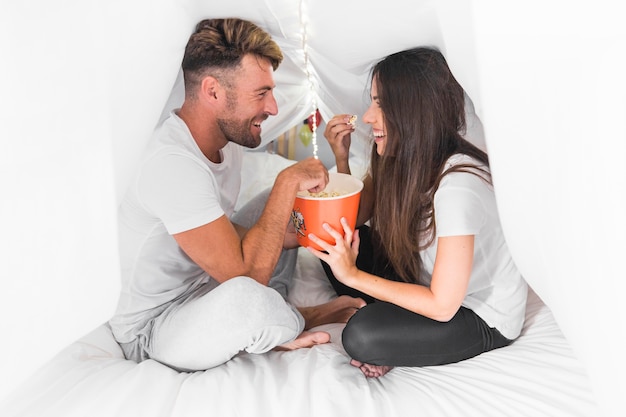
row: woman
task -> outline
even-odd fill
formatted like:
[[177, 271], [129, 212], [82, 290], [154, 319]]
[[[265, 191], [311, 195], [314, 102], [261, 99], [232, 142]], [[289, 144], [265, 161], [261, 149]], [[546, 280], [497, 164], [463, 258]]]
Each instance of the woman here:
[[[435, 49], [417, 48], [392, 54], [374, 66], [371, 79], [371, 104], [363, 117], [364, 122], [371, 125], [375, 144], [361, 199], [358, 224], [370, 223], [371, 227], [363, 226], [354, 231], [343, 221], [344, 236], [325, 225], [335, 240], [334, 246], [310, 235], [325, 251], [309, 250], [324, 262], [330, 279], [338, 293], [362, 297], [369, 303], [352, 316], [342, 335], [344, 347], [357, 367], [368, 377], [380, 377], [396, 366], [424, 366], [454, 363], [509, 344], [519, 336], [524, 321], [527, 287], [512, 259], [505, 241], [498, 216], [487, 155], [462, 137], [465, 126], [464, 91], [452, 74], [442, 54]], [[334, 152], [339, 172], [350, 173], [348, 159], [352, 126], [347, 115], [338, 115], [328, 122], [324, 133]]]

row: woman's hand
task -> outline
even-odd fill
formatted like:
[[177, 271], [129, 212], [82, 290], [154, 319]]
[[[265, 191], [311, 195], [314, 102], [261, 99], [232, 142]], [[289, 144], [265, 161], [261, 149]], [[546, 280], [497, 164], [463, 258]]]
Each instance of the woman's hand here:
[[326, 253], [316, 250], [311, 247], [306, 247], [310, 252], [317, 257], [328, 264], [331, 268], [333, 273], [338, 280], [344, 284], [350, 286], [350, 279], [356, 276], [358, 271], [356, 265], [356, 261], [360, 241], [357, 229], [355, 232], [348, 224], [345, 218], [341, 217], [341, 222], [344, 232], [343, 236], [336, 230], [326, 223], [323, 224], [323, 228], [336, 240], [334, 245], [326, 242], [313, 234], [309, 234], [308, 238], [323, 249]]
[[351, 133], [355, 130], [355, 126], [349, 123], [351, 115], [347, 114], [341, 114], [335, 116], [327, 122], [324, 135], [330, 146], [332, 151], [335, 156], [338, 172], [350, 173], [348, 163], [349, 151], [351, 143]]

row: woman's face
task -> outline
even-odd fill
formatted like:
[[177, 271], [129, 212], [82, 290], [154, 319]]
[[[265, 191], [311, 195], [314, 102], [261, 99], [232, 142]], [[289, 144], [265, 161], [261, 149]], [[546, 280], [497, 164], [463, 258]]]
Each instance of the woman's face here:
[[383, 114], [381, 109], [377, 92], [377, 80], [375, 77], [372, 81], [371, 94], [371, 104], [363, 116], [363, 121], [372, 126], [372, 131], [376, 145], [376, 150], [378, 155], [383, 155], [387, 141], [386, 130], [384, 122]]

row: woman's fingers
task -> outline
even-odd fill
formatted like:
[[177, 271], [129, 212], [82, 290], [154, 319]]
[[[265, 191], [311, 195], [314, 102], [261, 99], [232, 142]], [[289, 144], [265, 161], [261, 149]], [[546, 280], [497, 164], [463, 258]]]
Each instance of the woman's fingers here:
[[353, 238], [351, 246], [352, 249], [356, 256], [357, 253], [358, 255], [358, 250], [360, 245], [360, 241], [359, 230], [355, 230], [353, 234]]
[[[329, 254], [336, 253], [336, 254], [345, 253], [346, 248], [355, 251], [353, 239], [356, 238], [358, 243], [358, 233], [351, 228], [346, 219], [342, 217], [340, 220], [344, 233], [342, 234], [327, 223], [324, 223], [322, 226], [327, 233], [334, 239], [334, 243], [330, 243], [320, 238], [312, 233], [308, 235], [309, 240], [321, 247], [323, 251]], [[313, 250], [318, 258], [323, 259], [322, 255], [327, 255], [312, 248], [308, 248]]]
[[[338, 231], [327, 223], [323, 223], [322, 227], [335, 241], [335, 245], [339, 245], [341, 243], [345, 243], [349, 248], [353, 240], [354, 235], [354, 231], [348, 223], [346, 218], [342, 217], [340, 220], [343, 230], [343, 234]], [[317, 244], [327, 250], [327, 247], [335, 246], [321, 239], [315, 235], [309, 233], [309, 238]], [[317, 242], [321, 242], [325, 244], [325, 246], [323, 246]], [[313, 239], [310, 238], [313, 236]]]
[[[308, 236], [309, 240], [316, 244], [324, 250], [324, 251], [328, 252], [332, 249], [334, 245], [330, 244], [324, 240], [318, 237], [312, 233], [311, 232]], [[309, 248], [317, 252], [321, 252], [316, 250], [312, 248]]]
[[353, 239], [353, 235], [354, 231], [353, 230], [348, 223], [346, 217], [341, 217], [340, 222], [343, 228], [344, 234], [343, 239], [349, 246]]
[[343, 235], [327, 223], [324, 223], [322, 226], [326, 232], [328, 232], [335, 241], [337, 243], [338, 243], [343, 240]]

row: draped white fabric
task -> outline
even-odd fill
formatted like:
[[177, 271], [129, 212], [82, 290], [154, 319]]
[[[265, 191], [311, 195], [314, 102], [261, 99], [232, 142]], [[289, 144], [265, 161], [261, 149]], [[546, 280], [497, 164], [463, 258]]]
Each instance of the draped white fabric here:
[[[325, 119], [340, 111], [362, 114], [367, 104], [367, 77], [371, 64], [388, 53], [419, 45], [438, 45], [471, 98], [484, 129], [506, 236], [519, 266], [533, 288], [551, 308], [561, 328], [590, 373], [596, 396], [608, 415], [625, 409], [623, 378], [612, 379], [605, 374], [623, 375], [626, 371], [616, 340], [622, 327], [618, 308], [626, 276], [621, 260], [626, 249], [626, 170], [622, 159], [625, 151], [626, 80], [624, 16], [617, 1], [490, 2], [461, 0], [431, 1], [232, 0], [225, 2], [190, 0], [44, 0], [13, 2], [0, 2], [0, 139], [0, 226], [3, 233], [0, 272], [4, 286], [0, 328], [3, 338], [1, 392], [25, 377], [61, 348], [108, 318], [115, 307], [118, 286], [115, 208], [145, 142], [164, 112], [181, 101], [179, 67], [184, 45], [195, 23], [202, 18], [236, 16], [252, 20], [271, 32], [287, 57], [275, 75], [280, 114], [264, 123], [264, 141], [268, 141], [309, 114], [315, 101]], [[358, 152], [366, 152], [368, 131], [360, 124]]]

